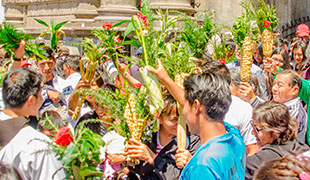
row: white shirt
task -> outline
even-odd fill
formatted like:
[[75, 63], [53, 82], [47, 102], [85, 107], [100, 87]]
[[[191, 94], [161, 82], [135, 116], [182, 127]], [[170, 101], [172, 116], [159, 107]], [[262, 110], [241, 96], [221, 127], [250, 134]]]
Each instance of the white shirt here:
[[237, 97], [232, 95], [232, 102], [226, 115], [225, 116], [224, 121], [228, 123], [237, 128], [240, 132], [243, 138], [245, 145], [249, 145], [254, 144], [257, 142], [255, 137], [252, 133], [253, 128], [252, 127], [250, 123], [252, 119], [252, 113], [253, 109], [251, 105]]
[[68, 103], [69, 96], [70, 96], [77, 85], [81, 78], [81, 74], [77, 72], [73, 73], [66, 78], [63, 90], [61, 91], [65, 97], [66, 102]]
[[2, 111], [0, 111], [0, 121], [4, 121], [12, 118], [12, 117], [6, 114]]
[[52, 80], [53, 82], [53, 88], [55, 88], [58, 92], [62, 92], [64, 88], [66, 85], [66, 81], [59, 76], [55, 73], [53, 73], [54, 77]]
[[[47, 141], [51, 141], [48, 137], [29, 126], [26, 126], [20, 130], [14, 138], [5, 146], [1, 149], [0, 154], [0, 161], [5, 163], [11, 165], [19, 171], [23, 179], [34, 180], [51, 180], [53, 175], [56, 171], [62, 167], [62, 164], [57, 159], [53, 152], [37, 152], [43, 150], [48, 150], [49, 147], [48, 144], [39, 140], [33, 140], [34, 138], [41, 139]], [[62, 169], [55, 174], [54, 179], [61, 180], [65, 178], [65, 174]]]
[[304, 143], [305, 143], [306, 138], [307, 122], [307, 114], [300, 101], [300, 98], [298, 97], [295, 98], [285, 103], [284, 104], [288, 107], [289, 111], [290, 114], [292, 118], [296, 119], [299, 123], [299, 127], [297, 137], [298, 140]]

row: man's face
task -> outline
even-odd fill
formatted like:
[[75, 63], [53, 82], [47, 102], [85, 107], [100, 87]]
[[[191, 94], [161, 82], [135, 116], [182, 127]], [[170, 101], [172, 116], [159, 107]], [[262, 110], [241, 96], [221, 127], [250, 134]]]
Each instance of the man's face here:
[[64, 63], [63, 66], [63, 68], [66, 78], [70, 75], [70, 71], [69, 68], [70, 68], [68, 64], [66, 63]]
[[183, 107], [183, 116], [186, 121], [188, 126], [189, 126], [189, 131], [192, 133], [199, 134], [199, 122], [198, 124], [197, 119], [195, 115], [194, 108], [190, 104], [188, 100], [185, 100], [185, 103]]
[[281, 103], [284, 103], [289, 101], [293, 99], [297, 96], [295, 87], [291, 87], [290, 85], [291, 79], [290, 74], [280, 74], [276, 76], [273, 87], [272, 86], [273, 97], [274, 101]]
[[38, 66], [41, 72], [44, 76], [47, 79], [53, 75], [52, 73], [53, 73], [55, 66], [55, 60], [52, 58], [46, 60], [42, 60], [38, 62]]
[[42, 106], [43, 102], [43, 98], [41, 94], [42, 88], [41, 88], [37, 95], [37, 97], [34, 96], [33, 105], [32, 103], [32, 108], [29, 109], [31, 117], [32, 116], [37, 116], [40, 108]]

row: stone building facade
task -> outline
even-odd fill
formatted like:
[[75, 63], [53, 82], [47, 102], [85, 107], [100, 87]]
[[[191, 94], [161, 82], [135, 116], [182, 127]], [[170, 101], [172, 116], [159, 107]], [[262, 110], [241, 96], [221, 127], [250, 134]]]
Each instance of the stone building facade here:
[[[52, 19], [57, 23], [62, 21], [69, 20], [69, 23], [62, 28], [66, 31], [67, 40], [72, 41], [79, 41], [81, 38], [90, 34], [90, 30], [94, 28], [100, 28], [104, 22], [111, 22], [113, 23], [128, 19], [134, 14], [136, 14], [141, 6], [141, 0], [2, 0], [2, 4], [5, 8], [5, 18], [7, 22], [12, 23], [26, 32], [37, 35], [43, 31], [45, 27], [37, 23], [33, 18], [38, 18], [48, 22]], [[156, 0], [148, 0], [152, 8], [170, 9], [177, 10], [191, 14], [204, 10], [216, 10], [215, 18], [216, 22], [231, 26], [235, 18], [242, 13], [242, 9], [239, 4], [243, 0]], [[282, 33], [282, 37], [289, 37], [294, 35], [297, 24], [304, 23], [309, 24], [310, 8], [310, 0], [264, 0], [268, 3], [275, 5], [277, 8], [277, 13], [280, 20], [279, 29]], [[124, 30], [125, 27], [120, 27], [120, 31]]]

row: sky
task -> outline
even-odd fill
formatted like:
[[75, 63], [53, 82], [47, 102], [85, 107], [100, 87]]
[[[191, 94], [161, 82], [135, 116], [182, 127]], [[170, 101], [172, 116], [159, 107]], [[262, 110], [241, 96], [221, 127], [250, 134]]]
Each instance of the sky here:
[[4, 7], [2, 5], [2, 0], [0, 0], [0, 24], [3, 22], [4, 18]]

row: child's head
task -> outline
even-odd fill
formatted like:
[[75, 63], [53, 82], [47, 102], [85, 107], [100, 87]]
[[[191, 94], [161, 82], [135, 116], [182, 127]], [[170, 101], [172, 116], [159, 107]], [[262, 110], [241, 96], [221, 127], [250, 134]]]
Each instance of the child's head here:
[[173, 134], [173, 135], [177, 135], [177, 130], [178, 118], [179, 116], [177, 108], [177, 104], [173, 96], [167, 93], [167, 94], [164, 95], [164, 107], [160, 116], [160, 123], [161, 127], [159, 127], [164, 129], [164, 130], [169, 132]]
[[54, 111], [45, 111], [40, 117], [40, 119], [38, 123], [38, 127], [41, 132], [48, 136], [52, 137], [54, 133], [55, 133], [51, 127], [50, 123], [52, 123], [58, 128], [62, 127], [67, 125], [67, 121], [66, 123], [61, 117], [58, 112]]

